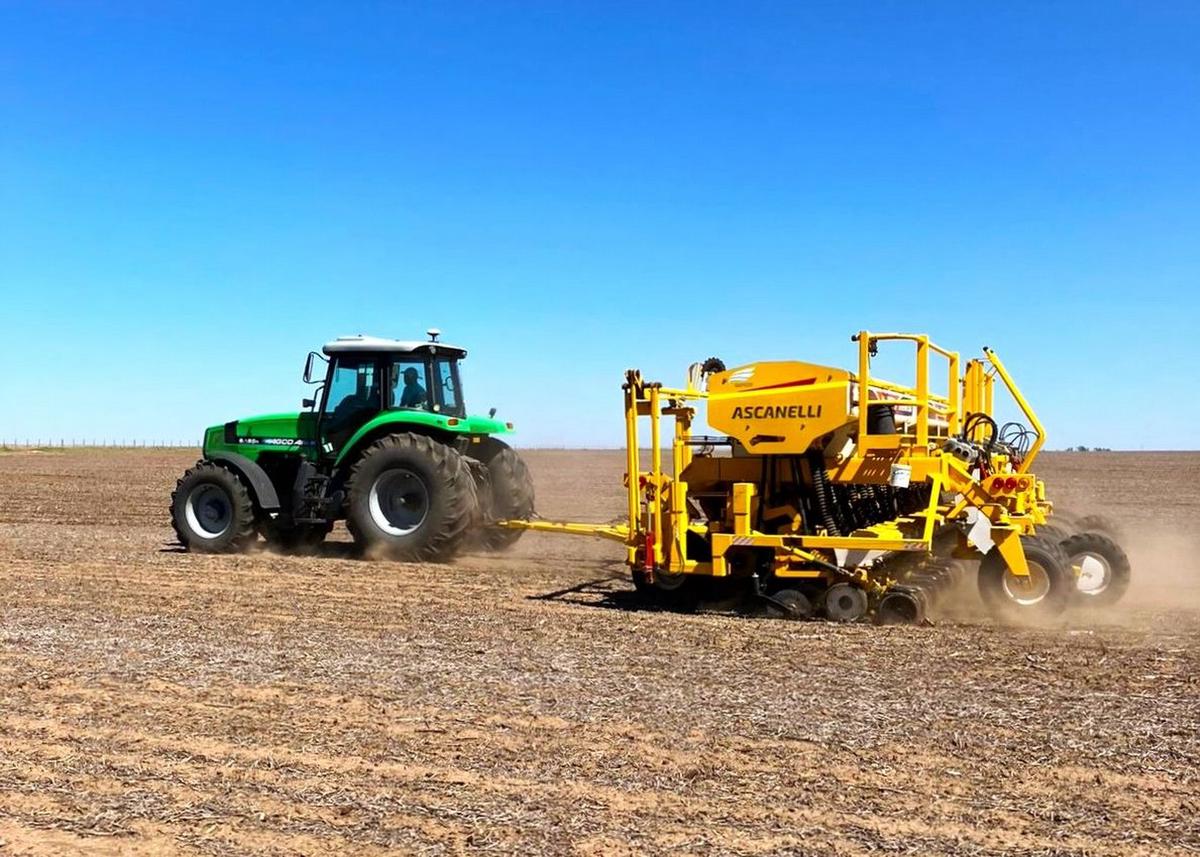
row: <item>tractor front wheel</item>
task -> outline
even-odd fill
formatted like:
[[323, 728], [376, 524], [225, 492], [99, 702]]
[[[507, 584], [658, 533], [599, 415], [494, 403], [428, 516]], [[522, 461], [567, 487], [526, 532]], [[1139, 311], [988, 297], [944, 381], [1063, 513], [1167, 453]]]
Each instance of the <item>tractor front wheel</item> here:
[[451, 447], [423, 435], [404, 433], [387, 436], [377, 441], [366, 450], [352, 468], [347, 489], [348, 505], [347, 524], [357, 543], [368, 554], [379, 553], [389, 558], [410, 561], [447, 561], [457, 552], [477, 515], [477, 500], [474, 482], [464, 458]]
[[207, 553], [232, 553], [244, 550], [256, 538], [254, 507], [248, 488], [235, 473], [216, 462], [200, 461], [180, 478], [172, 495], [170, 509], [172, 524], [179, 541], [188, 550]]
[[981, 560], [978, 575], [978, 587], [983, 601], [992, 613], [1003, 619], [1016, 620], [1024, 619], [1043, 620], [1059, 615], [1067, 604], [1075, 585], [1069, 558], [1057, 541], [1034, 536], [1021, 538], [1029, 572], [1027, 577], [1013, 574], [1001, 556], [998, 549], [994, 549]]

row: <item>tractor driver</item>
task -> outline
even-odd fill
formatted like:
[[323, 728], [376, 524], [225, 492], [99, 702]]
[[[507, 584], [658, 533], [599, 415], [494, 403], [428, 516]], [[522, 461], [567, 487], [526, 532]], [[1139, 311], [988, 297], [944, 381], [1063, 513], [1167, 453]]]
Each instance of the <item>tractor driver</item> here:
[[397, 406], [405, 408], [419, 408], [424, 406], [426, 402], [426, 391], [418, 382], [419, 373], [416, 368], [410, 367], [405, 369], [403, 373], [404, 386]]

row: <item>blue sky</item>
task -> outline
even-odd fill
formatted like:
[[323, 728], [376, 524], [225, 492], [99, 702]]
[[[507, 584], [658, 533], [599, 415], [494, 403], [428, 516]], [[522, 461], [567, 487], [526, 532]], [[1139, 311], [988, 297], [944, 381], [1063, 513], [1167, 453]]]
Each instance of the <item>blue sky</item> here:
[[920, 330], [967, 354], [986, 344], [1000, 350], [1048, 426], [1051, 447], [1198, 448], [1191, 350], [1200, 318], [1200, 5], [1193, 3], [755, 3], [156, 4], [34, 2], [0, 6], [0, 312], [17, 367], [0, 374], [0, 437], [194, 438], [206, 424], [299, 405], [304, 353], [342, 332], [414, 337], [433, 324], [470, 349], [464, 387], [476, 411], [494, 406], [519, 426], [522, 445], [615, 445], [621, 440], [620, 377], [628, 365], [676, 383], [689, 362], [715, 354], [733, 363], [790, 357], [850, 366], [854, 329]]

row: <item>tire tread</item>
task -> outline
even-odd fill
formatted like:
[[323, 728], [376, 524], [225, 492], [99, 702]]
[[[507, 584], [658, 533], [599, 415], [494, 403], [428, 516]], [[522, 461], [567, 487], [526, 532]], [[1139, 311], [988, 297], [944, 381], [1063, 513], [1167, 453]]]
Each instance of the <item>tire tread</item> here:
[[1079, 553], [1090, 551], [1103, 555], [1108, 562], [1113, 576], [1107, 588], [1096, 595], [1089, 595], [1075, 590], [1077, 603], [1098, 607], [1113, 605], [1123, 597], [1131, 581], [1131, 564], [1128, 556], [1116, 541], [1104, 532], [1079, 532], [1063, 540], [1061, 545], [1068, 558], [1068, 562]]
[[1022, 544], [1027, 554], [1042, 554], [1037, 560], [1049, 577], [1050, 589], [1041, 601], [1033, 605], [1018, 605], [1006, 596], [1003, 590], [1003, 579], [1007, 567], [996, 547], [983, 558], [978, 571], [978, 588], [985, 605], [993, 614], [1003, 618], [1028, 617], [1038, 619], [1051, 618], [1061, 613], [1067, 605], [1074, 590], [1074, 581], [1068, 556], [1056, 539], [1036, 536], [1022, 536]]
[[[497, 441], [499, 448], [485, 463], [488, 474], [487, 485], [480, 488], [489, 492], [488, 505], [490, 517], [497, 519], [527, 520], [534, 515], [535, 493], [533, 482], [527, 466], [516, 451]], [[497, 551], [509, 548], [520, 539], [525, 531], [488, 526], [481, 529], [478, 535], [478, 544], [485, 550]]]
[[[364, 548], [382, 547], [393, 558], [409, 561], [448, 561], [457, 553], [477, 517], [477, 500], [475, 484], [465, 460], [455, 449], [425, 435], [410, 433], [397, 433], [383, 437], [369, 446], [352, 466], [347, 481], [346, 493], [350, 503], [347, 525], [356, 542]], [[402, 547], [388, 544], [372, 535], [358, 520], [359, 512], [354, 499], [358, 494], [357, 487], [377, 457], [397, 451], [427, 459], [435, 473], [444, 479], [447, 498], [445, 513], [432, 532], [419, 544]]]

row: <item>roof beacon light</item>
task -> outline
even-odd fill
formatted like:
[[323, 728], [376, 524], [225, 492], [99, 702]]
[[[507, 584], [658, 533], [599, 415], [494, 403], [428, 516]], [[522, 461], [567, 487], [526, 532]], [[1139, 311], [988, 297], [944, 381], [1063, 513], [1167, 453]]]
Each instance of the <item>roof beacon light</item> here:
[[431, 328], [427, 330], [427, 334], [429, 337], [431, 342], [437, 342], [438, 338], [441, 334], [440, 329], [435, 328]]

